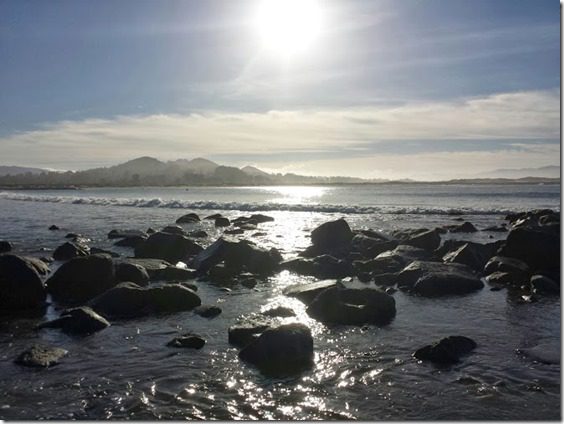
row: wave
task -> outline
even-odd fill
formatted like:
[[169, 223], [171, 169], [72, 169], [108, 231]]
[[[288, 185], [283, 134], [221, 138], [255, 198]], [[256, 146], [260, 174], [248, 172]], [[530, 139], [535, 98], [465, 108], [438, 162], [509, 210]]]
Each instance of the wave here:
[[80, 197], [66, 196], [30, 195], [6, 192], [0, 192], [0, 199], [19, 201], [103, 206], [120, 207], [155, 208], [180, 209], [215, 210], [253, 212], [283, 211], [302, 212], [357, 214], [394, 214], [435, 215], [502, 215], [514, 212], [514, 210], [499, 208], [474, 208], [418, 207], [378, 206], [344, 205], [334, 204], [301, 204], [267, 203], [227, 202], [207, 201], [187, 201], [171, 199], [151, 198]]

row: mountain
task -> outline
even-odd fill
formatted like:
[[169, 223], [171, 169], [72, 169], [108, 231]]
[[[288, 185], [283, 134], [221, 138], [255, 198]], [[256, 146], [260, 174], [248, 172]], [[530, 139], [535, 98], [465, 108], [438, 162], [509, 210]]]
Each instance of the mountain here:
[[37, 168], [26, 167], [14, 166], [0, 166], [0, 176], [13, 175], [17, 175], [29, 173], [34, 174], [39, 174], [46, 171], [45, 169]]
[[266, 177], [270, 175], [270, 174], [252, 166], [246, 166], [242, 168], [241, 167], [241, 171], [250, 176], [261, 176]]
[[527, 177], [552, 178], [560, 178], [560, 166], [544, 166], [546, 167], [532, 168], [508, 169], [497, 169], [479, 174], [475, 177], [484, 178], [496, 178], [519, 179]]
[[191, 171], [196, 174], [209, 175], [213, 174], [214, 172], [219, 166], [217, 163], [211, 161], [204, 158], [196, 158], [191, 160], [181, 159], [174, 161], [169, 162], [169, 163], [177, 166], [187, 171]]

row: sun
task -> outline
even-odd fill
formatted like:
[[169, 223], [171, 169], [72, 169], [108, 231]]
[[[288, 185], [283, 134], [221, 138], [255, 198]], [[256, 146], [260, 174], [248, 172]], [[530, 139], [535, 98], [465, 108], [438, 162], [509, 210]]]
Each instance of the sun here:
[[258, 7], [255, 18], [255, 25], [260, 39], [264, 47], [276, 54], [291, 55], [304, 50], [318, 37], [321, 27], [321, 10], [316, 0], [262, 0]]

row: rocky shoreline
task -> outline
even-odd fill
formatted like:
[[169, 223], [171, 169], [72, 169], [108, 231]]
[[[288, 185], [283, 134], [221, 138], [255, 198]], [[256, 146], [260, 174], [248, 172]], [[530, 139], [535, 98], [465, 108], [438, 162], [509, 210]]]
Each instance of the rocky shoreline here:
[[[508, 294], [524, 303], [533, 302], [541, 296], [560, 296], [560, 213], [548, 209], [509, 214], [505, 225], [479, 229], [468, 221], [440, 227], [397, 231], [387, 234], [378, 231], [351, 229], [344, 218], [327, 222], [311, 231], [311, 244], [295, 258], [285, 260], [276, 248], [264, 249], [252, 242], [263, 223], [274, 221], [272, 217], [258, 214], [234, 219], [216, 214], [205, 218], [223, 230], [223, 235], [208, 245], [204, 241], [208, 235], [197, 227], [202, 220], [195, 212], [178, 217], [176, 224], [157, 230], [110, 229], [108, 236], [116, 245], [132, 249], [129, 258], [88, 245], [89, 240], [78, 234], [65, 234], [66, 240], [53, 253], [53, 257], [34, 258], [12, 254], [9, 240], [0, 241], [0, 306], [4, 317], [34, 316], [38, 321], [36, 331], [52, 327], [78, 338], [103, 330], [115, 322], [187, 311], [212, 319], [222, 312], [212, 299], [202, 299], [197, 291], [200, 284], [213, 284], [233, 291], [240, 287], [251, 288], [282, 271], [315, 278], [318, 282], [298, 284], [285, 289], [284, 294], [304, 302], [309, 317], [326, 325], [387, 326], [398, 313], [393, 293], [400, 290], [410, 295], [434, 298], [440, 303], [442, 297], [467, 295], [475, 291], [507, 289]], [[308, 327], [299, 321], [291, 309], [280, 307], [275, 309], [243, 315], [224, 331], [229, 343], [240, 349], [239, 359], [269, 376], [287, 376], [312, 367], [315, 355], [315, 339]], [[431, 334], [428, 346], [413, 346], [413, 356], [418, 360], [439, 364], [455, 364], [477, 347], [474, 341], [461, 334], [434, 341]], [[67, 352], [56, 346], [32, 345], [13, 360], [21, 366], [50, 367], [63, 360]], [[200, 335], [177, 334], [168, 344], [169, 348], [203, 349], [206, 342]], [[463, 234], [477, 231], [507, 233], [505, 240], [482, 244], [463, 240]], [[44, 315], [48, 302], [60, 311], [58, 319], [47, 320]], [[49, 265], [61, 262], [53, 272]], [[56, 224], [49, 230], [62, 231]]]

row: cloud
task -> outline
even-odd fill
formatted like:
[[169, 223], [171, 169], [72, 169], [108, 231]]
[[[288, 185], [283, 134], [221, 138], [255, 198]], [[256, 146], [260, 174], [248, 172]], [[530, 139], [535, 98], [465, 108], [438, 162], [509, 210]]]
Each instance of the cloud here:
[[[407, 103], [400, 106], [378, 106], [329, 109], [276, 110], [264, 112], [235, 113], [212, 111], [188, 114], [166, 114], [120, 116], [110, 119], [91, 119], [50, 123], [33, 130], [15, 133], [0, 139], [0, 151], [3, 163], [64, 167], [72, 169], [101, 164], [115, 163], [143, 155], [149, 155], [164, 159], [201, 156], [230, 158], [287, 156], [289, 162], [300, 162], [300, 155], [332, 152], [341, 155], [343, 159], [362, 156], [363, 152], [378, 157], [401, 153], [408, 156], [410, 143], [406, 143], [406, 151], [402, 152], [401, 141], [418, 142], [418, 155], [425, 152], [425, 140], [445, 141], [446, 151], [452, 151], [452, 143], [465, 143], [465, 150], [470, 150], [469, 143], [481, 144], [493, 140], [504, 140], [520, 146], [521, 156], [526, 157], [526, 147], [533, 139], [537, 150], [539, 142], [553, 143], [559, 139], [559, 90], [508, 93], [444, 102]], [[397, 143], [397, 149], [389, 150], [390, 143]], [[379, 142], [382, 147], [382, 154], [377, 151]], [[435, 142], [432, 152], [438, 154]]]

